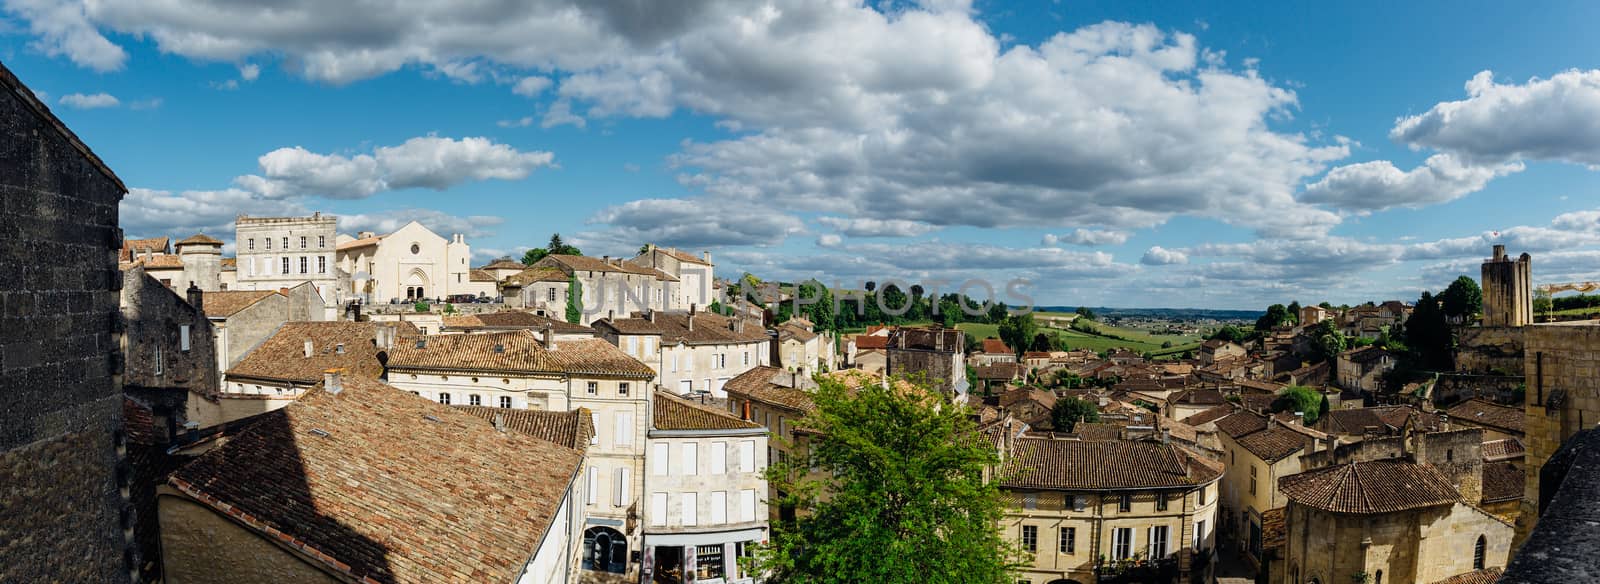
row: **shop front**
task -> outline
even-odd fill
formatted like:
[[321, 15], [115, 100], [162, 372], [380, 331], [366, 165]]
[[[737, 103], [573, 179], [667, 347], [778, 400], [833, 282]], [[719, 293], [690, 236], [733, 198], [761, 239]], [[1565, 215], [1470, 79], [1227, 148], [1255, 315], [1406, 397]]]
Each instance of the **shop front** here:
[[752, 552], [752, 547], [766, 536], [762, 528], [725, 532], [697, 533], [645, 534], [645, 546], [644, 563], [645, 581], [660, 584], [750, 584], [755, 581], [740, 564], [740, 558], [748, 558]]

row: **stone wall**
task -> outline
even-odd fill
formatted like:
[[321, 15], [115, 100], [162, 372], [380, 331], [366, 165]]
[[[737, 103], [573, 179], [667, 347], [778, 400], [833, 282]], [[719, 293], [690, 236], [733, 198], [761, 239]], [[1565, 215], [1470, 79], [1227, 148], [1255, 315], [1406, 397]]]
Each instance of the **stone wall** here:
[[[1516, 398], [1516, 390], [1524, 384], [1525, 379], [1520, 373], [1513, 375], [1457, 374], [1440, 374], [1429, 397], [1437, 407], [1448, 407], [1460, 402], [1479, 397], [1503, 404], [1518, 404], [1522, 403]], [[1522, 370], [1519, 364], [1518, 371]]]
[[1493, 374], [1512, 376], [1520, 376], [1524, 374], [1525, 327], [1485, 327], [1457, 327], [1457, 348], [1455, 354], [1456, 371], [1464, 373]]
[[1581, 429], [1591, 427], [1600, 421], [1600, 321], [1541, 324], [1527, 327], [1526, 361], [1527, 385], [1525, 400], [1525, 418], [1526, 477], [1523, 511], [1519, 517], [1517, 531], [1519, 544], [1537, 523], [1539, 514], [1540, 469], [1562, 443]]
[[124, 532], [133, 519], [119, 490], [123, 486], [120, 382], [117, 378], [119, 335], [114, 329], [121, 280], [115, 260], [123, 237], [117, 226], [118, 204], [126, 189], [88, 155], [5, 68], [0, 65], [0, 405], [0, 556], [0, 582], [127, 582], [138, 560]]
[[233, 367], [249, 353], [273, 335], [289, 318], [288, 298], [278, 294], [267, 297], [228, 317], [225, 322], [226, 334], [225, 340], [218, 349], [225, 352], [224, 370]]
[[[215, 400], [220, 386], [212, 325], [202, 312], [172, 290], [145, 274], [142, 268], [134, 268], [124, 274], [121, 295], [121, 310], [125, 342], [124, 391], [150, 406], [158, 421], [171, 420], [171, 426], [163, 425], [169, 431], [187, 422], [187, 399], [192, 394], [197, 399]], [[188, 327], [189, 345], [185, 350], [182, 339], [184, 327]]]
[[159, 497], [159, 510], [162, 526], [162, 543], [166, 583], [175, 584], [208, 583], [274, 584], [289, 583], [335, 583], [339, 581], [293, 554], [209, 509], [180, 496], [168, 494]]

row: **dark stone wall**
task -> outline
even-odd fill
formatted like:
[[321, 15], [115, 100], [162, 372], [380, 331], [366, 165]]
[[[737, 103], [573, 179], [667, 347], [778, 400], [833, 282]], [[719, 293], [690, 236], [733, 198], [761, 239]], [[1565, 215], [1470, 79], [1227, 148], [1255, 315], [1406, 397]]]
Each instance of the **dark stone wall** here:
[[[216, 400], [220, 388], [213, 328], [208, 318], [176, 291], [168, 288], [136, 267], [124, 274], [121, 295], [121, 311], [124, 330], [124, 391], [151, 408], [160, 428], [171, 436], [173, 430], [186, 422], [186, 403], [188, 399]], [[181, 337], [184, 324], [189, 326], [190, 347], [184, 351]]]
[[0, 511], [0, 582], [126, 582], [136, 560], [124, 532], [132, 520], [120, 489], [128, 474], [120, 453], [123, 447], [120, 381], [115, 377], [120, 340], [115, 328], [121, 279], [115, 261], [121, 235], [116, 223], [123, 186], [101, 170], [45, 117], [10, 82], [11, 73], [0, 66], [0, 255]]

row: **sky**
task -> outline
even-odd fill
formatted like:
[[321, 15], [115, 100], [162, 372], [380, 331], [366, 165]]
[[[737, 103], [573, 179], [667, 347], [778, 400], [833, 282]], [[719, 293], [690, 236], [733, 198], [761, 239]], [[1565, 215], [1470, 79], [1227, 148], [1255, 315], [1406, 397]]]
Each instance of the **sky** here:
[[720, 277], [748, 271], [765, 278], [846, 286], [896, 280], [949, 290], [978, 279], [1002, 293], [1009, 282], [1043, 305], [1257, 309], [1271, 303], [1411, 299], [1477, 270], [1496, 242], [1533, 255], [1535, 283], [1600, 280], [1600, 48], [1591, 39], [1600, 4], [1452, 2], [856, 2], [841, 0], [700, 1], [422, 0], [0, 0], [0, 58], [130, 186], [120, 217], [128, 236], [184, 236], [201, 231], [230, 241], [234, 216], [336, 213], [343, 232], [393, 230], [414, 219], [442, 234], [465, 233], [479, 263], [542, 245], [556, 231], [590, 255], [630, 255], [646, 243], [712, 252]]

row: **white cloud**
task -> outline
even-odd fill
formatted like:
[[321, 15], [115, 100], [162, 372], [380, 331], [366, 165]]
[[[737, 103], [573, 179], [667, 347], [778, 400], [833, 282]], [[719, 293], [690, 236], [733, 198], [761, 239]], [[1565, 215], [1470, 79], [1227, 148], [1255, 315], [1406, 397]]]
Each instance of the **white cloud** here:
[[78, 109], [92, 109], [117, 107], [121, 105], [121, 101], [114, 96], [103, 92], [92, 94], [73, 93], [65, 95], [60, 98], [59, 103], [66, 106]]
[[827, 233], [819, 236], [816, 243], [818, 247], [831, 248], [839, 246], [843, 240], [842, 236], [832, 233]]
[[645, 242], [685, 248], [695, 248], [746, 245], [776, 245], [790, 235], [804, 232], [804, 225], [800, 220], [759, 205], [730, 205], [694, 199], [642, 199], [600, 210], [589, 222], [609, 224], [610, 230], [579, 234], [577, 240], [615, 248], [632, 249]]
[[315, 195], [333, 198], [363, 198], [382, 191], [415, 188], [442, 190], [469, 181], [523, 179], [535, 169], [553, 165], [553, 154], [542, 151], [524, 152], [482, 137], [456, 139], [428, 136], [412, 138], [397, 146], [376, 148], [372, 154], [346, 155], [315, 153], [298, 146], [274, 150], [257, 159], [263, 174], [241, 176], [235, 181], [239, 186], [268, 198], [283, 198]]
[[1523, 170], [1523, 163], [1514, 162], [1483, 166], [1466, 165], [1450, 154], [1435, 154], [1427, 159], [1425, 164], [1410, 171], [1402, 171], [1386, 160], [1359, 163], [1332, 168], [1321, 180], [1308, 186], [1300, 196], [1300, 201], [1326, 205], [1343, 210], [1364, 213], [1398, 207], [1419, 207], [1451, 201], [1482, 189], [1491, 179]]
[[862, 218], [849, 218], [825, 216], [817, 218], [818, 223], [833, 228], [843, 235], [853, 237], [913, 237], [936, 231], [938, 227], [921, 222], [905, 220]]
[[240, 189], [229, 189], [209, 191], [193, 190], [178, 192], [140, 188], [130, 188], [120, 205], [120, 224], [130, 237], [169, 235], [183, 237], [201, 231], [231, 241], [233, 234], [232, 223], [238, 214], [282, 216], [309, 214], [308, 210], [298, 202], [264, 199], [253, 193]]
[[30, 45], [50, 56], [64, 56], [77, 65], [101, 72], [122, 70], [128, 56], [122, 48], [112, 43], [99, 33], [82, 3], [58, 0], [2, 0], [0, 7], [28, 21], [30, 31], [38, 38]]
[[1131, 236], [1131, 232], [1118, 230], [1100, 230], [1079, 228], [1063, 235], [1049, 234], [1044, 235], [1042, 241], [1044, 245], [1052, 245], [1065, 244], [1085, 246], [1118, 245], [1125, 243]]
[[564, 125], [572, 125], [578, 128], [586, 127], [586, 119], [572, 113], [570, 103], [563, 100], [552, 104], [541, 121], [541, 127], [548, 128]]
[[516, 83], [512, 90], [514, 94], [526, 97], [535, 97], [553, 84], [549, 78], [540, 76], [530, 76], [522, 79]]
[[363, 231], [385, 234], [395, 231], [414, 220], [447, 239], [453, 234], [463, 234], [470, 238], [483, 237], [493, 233], [492, 228], [504, 223], [504, 218], [493, 216], [457, 216], [430, 209], [409, 208], [390, 210], [375, 213], [338, 215], [340, 232], [352, 234]]
[[497, 126], [504, 128], [527, 127], [533, 124], [534, 118], [526, 116], [519, 119], [513, 120], [501, 120], [496, 122]]
[[1188, 263], [1188, 256], [1181, 251], [1166, 249], [1160, 246], [1153, 246], [1141, 257], [1141, 263], [1147, 265], [1163, 265], [1184, 264]]
[[260, 76], [260, 66], [256, 64], [244, 64], [239, 67], [240, 76], [243, 81], [250, 82], [254, 81]]
[[1555, 160], [1600, 167], [1600, 70], [1567, 70], [1547, 79], [1535, 77], [1522, 84], [1497, 84], [1491, 71], [1481, 71], [1465, 84], [1468, 99], [1437, 103], [1424, 114], [1400, 118], [1389, 134], [1392, 139], [1417, 147], [1426, 147], [1454, 153], [1469, 161], [1495, 163], [1513, 160]]
[[165, 101], [161, 98], [157, 97], [128, 103], [129, 108], [135, 110], [147, 110], [159, 108]]
[[1403, 259], [1422, 260], [1487, 257], [1495, 244], [1504, 244], [1514, 253], [1530, 252], [1538, 253], [1600, 245], [1600, 209], [1561, 214], [1554, 218], [1548, 226], [1535, 226], [1519, 225], [1496, 231], [1487, 231], [1476, 235], [1438, 240], [1413, 244], [1406, 249]]

